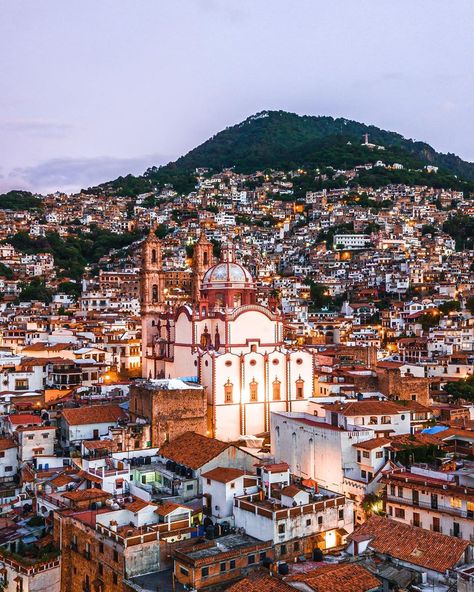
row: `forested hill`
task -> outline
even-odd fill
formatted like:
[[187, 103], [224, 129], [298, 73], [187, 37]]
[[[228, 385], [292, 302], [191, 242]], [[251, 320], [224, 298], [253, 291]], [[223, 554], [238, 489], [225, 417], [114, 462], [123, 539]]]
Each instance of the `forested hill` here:
[[[134, 194], [147, 190], [152, 186], [172, 183], [177, 191], [188, 191], [193, 185], [192, 172], [198, 167], [208, 167], [218, 171], [226, 167], [235, 167], [236, 171], [247, 173], [269, 168], [278, 169], [289, 169], [302, 166], [320, 167], [329, 165], [341, 168], [347, 168], [379, 159], [389, 163], [395, 161], [413, 169], [428, 164], [440, 167], [444, 173], [474, 182], [474, 164], [465, 161], [453, 154], [444, 154], [437, 152], [428, 144], [407, 139], [397, 133], [383, 130], [377, 127], [341, 118], [336, 119], [325, 116], [302, 116], [282, 111], [265, 111], [248, 118], [241, 123], [225, 129], [174, 162], [158, 168], [152, 167], [139, 177], [127, 176], [103, 185], [102, 187]], [[384, 146], [386, 151], [370, 150], [361, 145], [365, 133], [369, 134], [369, 142]]]

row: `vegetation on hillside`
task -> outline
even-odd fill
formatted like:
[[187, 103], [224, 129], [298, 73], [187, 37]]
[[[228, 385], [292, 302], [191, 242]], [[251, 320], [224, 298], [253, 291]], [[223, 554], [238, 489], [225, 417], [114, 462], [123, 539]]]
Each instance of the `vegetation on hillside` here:
[[41, 200], [30, 192], [17, 190], [13, 190], [0, 195], [0, 210], [24, 210], [39, 209], [42, 205]]
[[[102, 185], [100, 189], [122, 195], [136, 195], [171, 184], [178, 193], [186, 193], [193, 190], [195, 185], [194, 170], [199, 167], [208, 167], [217, 171], [227, 167], [234, 167], [236, 171], [247, 173], [269, 169], [288, 170], [303, 167], [318, 168], [332, 167], [346, 169], [363, 164], [381, 160], [386, 164], [400, 163], [406, 168], [399, 170], [388, 170], [381, 167], [360, 173], [361, 185], [378, 187], [390, 183], [425, 184], [429, 186], [468, 190], [474, 190], [474, 164], [466, 162], [452, 154], [440, 154], [427, 144], [406, 139], [399, 134], [342, 118], [302, 116], [282, 111], [270, 111], [254, 115], [241, 123], [225, 129], [175, 161], [164, 166], [150, 168], [141, 176], [128, 175]], [[318, 179], [308, 175], [310, 189], [344, 185], [344, 178]], [[365, 133], [369, 133], [369, 141], [384, 146], [385, 150], [371, 149], [361, 145]], [[440, 167], [439, 173], [427, 173], [422, 170], [426, 163]]]

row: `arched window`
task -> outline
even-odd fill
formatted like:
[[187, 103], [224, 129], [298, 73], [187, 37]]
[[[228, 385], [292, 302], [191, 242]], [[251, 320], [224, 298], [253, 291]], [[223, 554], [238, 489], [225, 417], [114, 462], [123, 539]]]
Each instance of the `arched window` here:
[[208, 259], [208, 255], [207, 251], [204, 251], [203, 256], [203, 265], [207, 266], [209, 262]]
[[277, 378], [276, 377], [272, 384], [273, 390], [273, 400], [277, 401], [281, 399], [281, 381]]
[[233, 401], [233, 385], [230, 381], [230, 379], [228, 379], [224, 386], [225, 402], [226, 403], [232, 403]]
[[158, 286], [157, 284], [153, 284], [152, 289], [152, 302], [157, 302], [158, 300]]
[[241, 306], [242, 302], [242, 294], [240, 293], [235, 293], [233, 299], [233, 303], [234, 307], [238, 307]]
[[156, 249], [152, 249], [152, 253], [151, 260], [152, 263], [156, 263], [157, 262], [157, 258]]
[[304, 398], [304, 380], [299, 377], [295, 384], [296, 384], [296, 397], [297, 399], [301, 399]]
[[249, 385], [250, 395], [250, 401], [254, 402], [259, 400], [258, 399], [258, 382], [256, 382], [254, 378], [253, 378]]

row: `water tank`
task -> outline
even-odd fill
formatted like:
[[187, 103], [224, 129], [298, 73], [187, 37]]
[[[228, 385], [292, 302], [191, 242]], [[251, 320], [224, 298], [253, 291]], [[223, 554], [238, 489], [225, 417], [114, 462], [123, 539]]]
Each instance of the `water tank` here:
[[315, 561], [319, 562], [323, 561], [323, 555], [322, 550], [318, 548], [314, 548], [313, 551], [313, 561]]
[[281, 575], [288, 575], [289, 573], [289, 567], [287, 563], [285, 562], [280, 562], [278, 565], [278, 573]]

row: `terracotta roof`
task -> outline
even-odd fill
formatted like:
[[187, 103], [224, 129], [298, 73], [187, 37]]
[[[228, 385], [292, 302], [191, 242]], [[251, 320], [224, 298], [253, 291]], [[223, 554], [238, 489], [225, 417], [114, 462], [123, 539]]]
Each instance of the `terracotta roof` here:
[[67, 409], [63, 410], [62, 415], [69, 425], [80, 425], [106, 423], [114, 423], [118, 420], [127, 418], [127, 413], [118, 405], [111, 405], [99, 405]]
[[104, 491], [96, 488], [87, 489], [72, 491], [62, 494], [62, 497], [69, 499], [73, 501], [79, 501], [92, 500], [100, 498], [108, 498], [112, 497], [111, 494]]
[[375, 449], [391, 443], [391, 439], [382, 437], [380, 438], [374, 438], [358, 443], [353, 444], [353, 447], [362, 449], [367, 450], [373, 450]]
[[3, 451], [17, 447], [17, 445], [12, 439], [8, 438], [0, 438], [0, 451]]
[[9, 420], [11, 424], [15, 425], [32, 424], [41, 424], [42, 420], [40, 416], [35, 414], [27, 413], [23, 413], [21, 414], [13, 414], [8, 416], [8, 420]]
[[338, 592], [368, 592], [375, 589], [379, 589], [381, 582], [375, 576], [362, 566], [354, 563], [343, 563], [339, 564], [325, 565], [309, 572], [292, 576], [286, 579], [289, 581], [302, 582], [315, 592], [325, 592], [329, 590], [334, 590]]
[[265, 470], [265, 471], [270, 473], [279, 472], [287, 472], [289, 469], [289, 465], [285, 462], [280, 462], [282, 463], [270, 464], [264, 464], [260, 466]]
[[176, 462], [192, 469], [198, 469], [213, 459], [231, 446], [230, 444], [189, 431], [169, 442], [163, 445], [158, 453], [165, 458]]
[[116, 451], [117, 445], [114, 440], [92, 440], [88, 441], [83, 441], [83, 446], [89, 450], [93, 450], [104, 449], [112, 451]]
[[225, 467], [218, 467], [203, 474], [202, 473], [202, 477], [223, 483], [227, 483], [232, 481], [244, 475], [245, 474], [244, 470]]
[[341, 413], [346, 416], [379, 415], [389, 415], [402, 413], [399, 406], [390, 401], [368, 400], [361, 401], [357, 401], [344, 404], [337, 403], [324, 405], [324, 409]]
[[51, 430], [55, 431], [57, 427], [53, 426], [50, 426], [37, 425], [33, 426], [24, 426], [17, 428], [17, 432], [23, 432], [40, 431], [44, 431]]
[[288, 497], [294, 497], [303, 491], [296, 486], [294, 485], [288, 485], [281, 490], [281, 494]]
[[126, 505], [126, 509], [134, 513], [136, 513], [145, 508], [149, 506], [150, 504], [139, 498], [135, 498], [134, 501]]
[[295, 588], [286, 583], [277, 577], [271, 575], [267, 572], [260, 571], [256, 571], [229, 587], [227, 592], [295, 592]]
[[441, 573], [449, 569], [453, 569], [460, 560], [465, 550], [469, 546], [469, 542], [460, 539], [417, 527], [410, 526], [394, 520], [377, 516], [371, 516], [368, 521], [357, 529], [356, 534], [370, 535], [374, 537], [369, 544], [375, 551], [415, 565]]
[[155, 511], [155, 513], [159, 514], [161, 516], [166, 516], [173, 512], [174, 511], [180, 508], [188, 511], [192, 511], [192, 509], [186, 506], [172, 502], [166, 502], [160, 505], [159, 505]]

